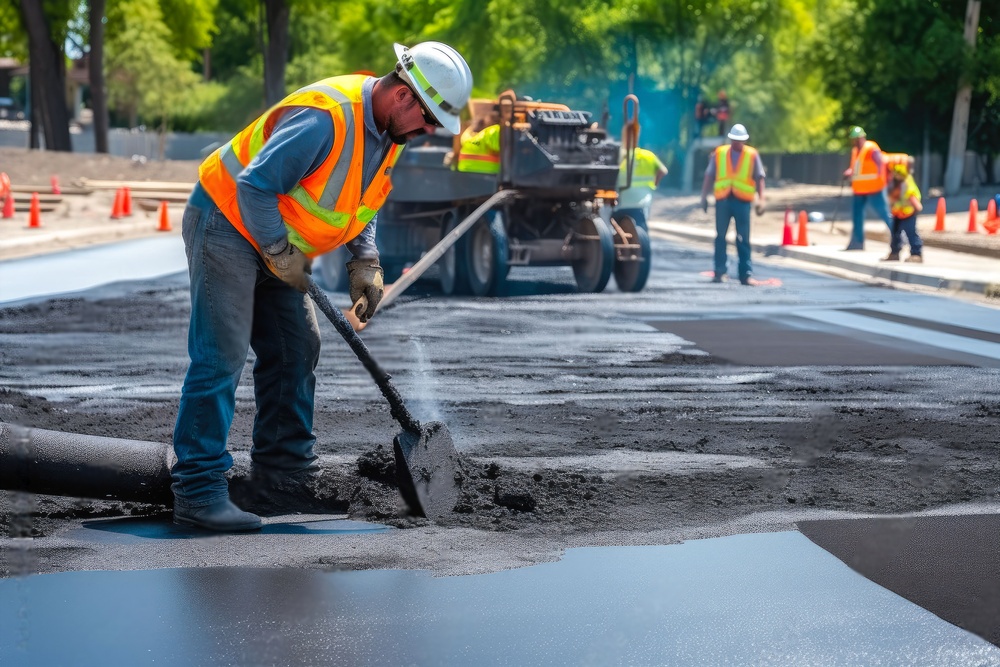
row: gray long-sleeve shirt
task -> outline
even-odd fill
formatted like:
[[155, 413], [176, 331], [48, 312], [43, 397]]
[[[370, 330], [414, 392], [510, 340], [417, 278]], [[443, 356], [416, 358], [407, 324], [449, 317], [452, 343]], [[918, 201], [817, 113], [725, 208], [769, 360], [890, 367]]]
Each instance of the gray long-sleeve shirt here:
[[[281, 116], [264, 146], [237, 178], [237, 199], [244, 225], [261, 247], [273, 244], [288, 236], [277, 206], [277, 194], [287, 194], [304, 178], [320, 167], [333, 146], [334, 130], [332, 119], [327, 111], [306, 107], [289, 109]], [[391, 145], [388, 133], [379, 133], [376, 127], [371, 107], [371, 95], [376, 79], [368, 78], [363, 85], [362, 92], [365, 124], [363, 190], [368, 187]], [[366, 225], [361, 234], [346, 245], [355, 257], [378, 258], [378, 252], [375, 242], [377, 216]]]

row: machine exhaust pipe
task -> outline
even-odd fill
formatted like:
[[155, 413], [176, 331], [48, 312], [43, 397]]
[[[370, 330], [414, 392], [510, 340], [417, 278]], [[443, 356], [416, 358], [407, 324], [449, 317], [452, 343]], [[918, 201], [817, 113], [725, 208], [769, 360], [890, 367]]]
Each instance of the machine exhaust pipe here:
[[162, 443], [75, 434], [35, 428], [28, 428], [0, 422], [0, 489], [40, 494], [172, 504], [170, 469], [175, 459], [172, 447]]

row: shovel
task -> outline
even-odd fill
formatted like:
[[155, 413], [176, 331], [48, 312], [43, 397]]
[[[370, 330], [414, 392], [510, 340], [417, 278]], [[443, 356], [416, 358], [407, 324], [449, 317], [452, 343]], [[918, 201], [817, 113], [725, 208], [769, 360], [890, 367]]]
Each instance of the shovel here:
[[308, 294], [345, 340], [372, 377], [389, 404], [392, 417], [399, 423], [402, 429], [393, 440], [397, 484], [401, 495], [413, 515], [438, 520], [450, 514], [458, 498], [458, 486], [456, 480], [458, 455], [446, 425], [440, 422], [431, 422], [422, 426], [407, 410], [399, 393], [390, 381], [391, 376], [375, 361], [367, 347], [340, 310], [334, 307], [326, 295], [310, 278]]

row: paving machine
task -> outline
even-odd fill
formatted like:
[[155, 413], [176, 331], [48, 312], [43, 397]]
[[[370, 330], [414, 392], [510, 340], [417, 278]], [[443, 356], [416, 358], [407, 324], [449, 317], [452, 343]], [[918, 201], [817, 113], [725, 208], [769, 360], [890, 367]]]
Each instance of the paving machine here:
[[[573, 110], [564, 105], [519, 99], [509, 90], [494, 100], [471, 100], [472, 124], [483, 126], [500, 121], [500, 169], [498, 174], [457, 172], [452, 162], [459, 152], [460, 138], [434, 134], [406, 145], [392, 171], [393, 191], [377, 217], [377, 241], [387, 283], [395, 282], [402, 272], [452, 232], [467, 216], [500, 191], [508, 192], [436, 261], [442, 291], [446, 294], [502, 295], [510, 269], [523, 266], [571, 266], [580, 292], [601, 292], [614, 274], [619, 290], [635, 293], [644, 287], [652, 264], [648, 233], [629, 216], [613, 214], [622, 145], [608, 136], [606, 130], [591, 123], [589, 112]], [[339, 249], [319, 258], [318, 281], [328, 290], [346, 290], [346, 249]], [[638, 101], [632, 96], [626, 99], [626, 142], [635, 146], [628, 129], [638, 122]]]

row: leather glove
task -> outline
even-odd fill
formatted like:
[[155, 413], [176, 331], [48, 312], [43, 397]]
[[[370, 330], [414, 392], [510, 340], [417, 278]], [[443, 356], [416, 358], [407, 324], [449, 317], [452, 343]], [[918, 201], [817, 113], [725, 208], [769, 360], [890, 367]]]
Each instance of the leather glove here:
[[349, 293], [352, 304], [356, 303], [363, 295], [367, 301], [367, 308], [362, 312], [356, 314], [362, 323], [367, 322], [374, 314], [376, 308], [384, 295], [384, 272], [377, 259], [354, 259], [347, 263], [349, 283]]
[[284, 239], [276, 243], [262, 248], [262, 257], [268, 269], [279, 279], [303, 293], [308, 292], [309, 282], [308, 274], [311, 274], [311, 260], [305, 256], [299, 248]]
[[704, 213], [707, 213], [708, 209], [708, 202], [707, 198], [703, 197], [700, 202], [700, 206]]

